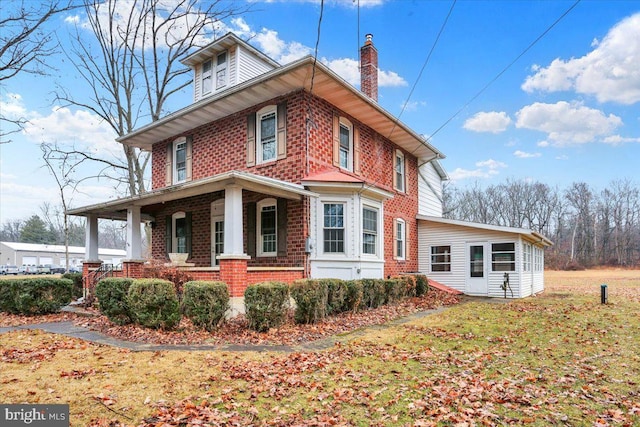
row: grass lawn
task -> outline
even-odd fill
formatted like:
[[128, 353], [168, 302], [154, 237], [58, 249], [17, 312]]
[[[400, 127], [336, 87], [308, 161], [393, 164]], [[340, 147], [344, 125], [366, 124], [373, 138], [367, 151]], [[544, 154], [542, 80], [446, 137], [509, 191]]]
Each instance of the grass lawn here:
[[[508, 303], [468, 302], [406, 324], [372, 329], [364, 335], [325, 351], [293, 354], [242, 352], [131, 352], [35, 331], [13, 332], [0, 335], [0, 394], [2, 403], [70, 403], [71, 425], [129, 425], [196, 425], [200, 422], [216, 425], [356, 425], [360, 426], [501, 425], [640, 425], [640, 271], [601, 270], [578, 272], [546, 272], [546, 292], [540, 296]], [[600, 305], [600, 283], [609, 284], [609, 305]]]

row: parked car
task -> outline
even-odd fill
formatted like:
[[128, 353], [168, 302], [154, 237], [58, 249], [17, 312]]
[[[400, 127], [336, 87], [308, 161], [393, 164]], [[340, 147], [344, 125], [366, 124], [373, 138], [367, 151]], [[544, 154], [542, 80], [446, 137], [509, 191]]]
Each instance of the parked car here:
[[19, 274], [25, 274], [23, 275], [34, 274], [38, 274], [38, 267], [35, 265], [22, 265], [19, 269]]
[[39, 265], [37, 268], [37, 273], [40, 274], [51, 274], [51, 269], [49, 265]]
[[0, 266], [0, 274], [5, 275], [11, 274], [15, 275], [19, 274], [19, 269], [17, 266], [13, 265], [4, 265]]
[[69, 268], [68, 273], [81, 273], [81, 270], [76, 267], [73, 266]]
[[65, 267], [56, 265], [51, 265], [50, 268], [50, 273], [53, 274], [64, 274], [66, 271]]

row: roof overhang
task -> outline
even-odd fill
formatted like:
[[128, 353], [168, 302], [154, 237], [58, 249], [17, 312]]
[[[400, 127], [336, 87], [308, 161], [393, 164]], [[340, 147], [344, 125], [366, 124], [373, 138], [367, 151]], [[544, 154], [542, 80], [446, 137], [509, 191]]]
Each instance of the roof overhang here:
[[[102, 203], [69, 210], [65, 213], [70, 215], [81, 216], [95, 215], [101, 218], [117, 219], [121, 220], [126, 219], [127, 209], [134, 206], [142, 207], [154, 205], [223, 190], [229, 185], [238, 185], [247, 190], [292, 200], [300, 200], [303, 196], [318, 197], [316, 193], [307, 190], [301, 185], [240, 171], [229, 171], [215, 176], [162, 188], [136, 196], [118, 199]], [[142, 220], [153, 220], [149, 215], [143, 216]]]
[[277, 97], [300, 90], [305, 90], [327, 101], [377, 132], [420, 159], [444, 158], [445, 156], [421, 136], [404, 124], [374, 101], [352, 86], [323, 64], [309, 56], [280, 67], [204, 99], [117, 139], [121, 143], [150, 151], [153, 144], [187, 132], [195, 128], [249, 108]]
[[275, 61], [237, 36], [232, 32], [230, 32], [225, 35], [196, 51], [180, 61], [182, 64], [193, 67], [212, 57], [233, 47], [239, 45], [251, 52], [273, 67], [279, 67], [280, 65]]
[[527, 241], [544, 246], [553, 246], [553, 242], [542, 234], [529, 229], [492, 225], [465, 221], [441, 218], [442, 217], [437, 217], [421, 215], [417, 215], [417, 219], [420, 220], [442, 224], [452, 225], [470, 228], [508, 233], [521, 235]]
[[354, 176], [340, 172], [334, 171], [322, 173], [304, 178], [301, 182], [308, 188], [319, 193], [327, 192], [348, 193], [358, 193], [376, 200], [383, 201], [392, 198], [394, 194], [378, 185], [368, 182]]

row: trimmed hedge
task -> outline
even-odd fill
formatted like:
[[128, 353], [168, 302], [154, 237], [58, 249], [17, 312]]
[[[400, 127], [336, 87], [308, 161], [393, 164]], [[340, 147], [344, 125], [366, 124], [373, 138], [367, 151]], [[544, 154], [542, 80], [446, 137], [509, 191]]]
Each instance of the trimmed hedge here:
[[296, 301], [296, 307], [294, 315], [296, 323], [315, 323], [325, 318], [327, 313], [327, 300], [328, 290], [327, 281], [303, 279], [297, 280], [290, 286], [290, 291], [291, 297]]
[[109, 320], [118, 325], [124, 325], [132, 322], [132, 316], [128, 302], [128, 292], [130, 287], [133, 282], [132, 278], [104, 278], [97, 283], [96, 288], [96, 296], [98, 300], [100, 312], [109, 318]]
[[212, 331], [224, 321], [225, 315], [230, 306], [229, 301], [230, 299], [227, 285], [223, 282], [209, 281], [191, 281], [184, 284], [184, 290], [182, 300], [182, 309], [184, 313], [196, 326], [204, 328], [208, 331]]
[[72, 280], [73, 284], [73, 290], [72, 295], [75, 300], [83, 296], [83, 286], [82, 273], [66, 273], [62, 275], [62, 278]]
[[387, 294], [384, 279], [362, 279], [363, 295], [362, 306], [366, 308], [376, 308], [385, 304], [387, 300]]
[[327, 303], [326, 314], [328, 315], [335, 314], [349, 310], [346, 306], [346, 300], [348, 291], [346, 281], [338, 279], [320, 279], [327, 285]]
[[156, 279], [136, 279], [130, 286], [128, 291], [127, 300], [133, 320], [143, 326], [156, 329], [171, 329], [179, 324], [181, 317], [178, 300], [174, 286], [172, 282], [166, 280]]
[[48, 278], [30, 278], [26, 279], [11, 279], [0, 282], [0, 311], [16, 314], [33, 315], [53, 313], [58, 311], [72, 300], [72, 291], [73, 285], [72, 281], [68, 279]]
[[270, 328], [279, 326], [284, 322], [289, 304], [289, 288], [285, 283], [279, 282], [264, 282], [248, 286], [244, 293], [245, 299], [245, 312], [250, 328], [259, 332], [264, 332], [269, 330]]
[[398, 278], [393, 278], [384, 280], [385, 292], [385, 303], [390, 304], [395, 303], [401, 300], [405, 297], [405, 282]]
[[361, 280], [351, 280], [344, 282], [346, 290], [345, 298], [343, 307], [343, 311], [350, 311], [355, 312], [359, 311], [362, 307], [366, 307], [363, 303], [363, 284]]
[[416, 296], [420, 297], [428, 292], [428, 280], [427, 276], [423, 275], [417, 275], [415, 276], [416, 282]]

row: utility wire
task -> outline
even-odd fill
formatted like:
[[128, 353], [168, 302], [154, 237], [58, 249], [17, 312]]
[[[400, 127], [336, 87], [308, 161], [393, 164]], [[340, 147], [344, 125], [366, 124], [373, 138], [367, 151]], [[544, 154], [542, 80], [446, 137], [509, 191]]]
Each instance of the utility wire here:
[[483, 93], [508, 70], [513, 65], [523, 56], [548, 33], [579, 4], [581, 0], [577, 0], [559, 17], [539, 36], [531, 43], [513, 60], [505, 67], [491, 80], [483, 87], [468, 101], [449, 118], [428, 137], [427, 140], [428, 141], [446, 126], [465, 109]]
[[320, 7], [320, 13], [318, 21], [317, 34], [316, 44], [315, 45], [314, 58], [312, 70], [312, 74], [310, 86], [310, 93], [312, 93], [314, 84], [314, 80], [316, 68], [319, 44], [320, 40], [322, 19], [323, 19], [324, 0], [321, 0]]

